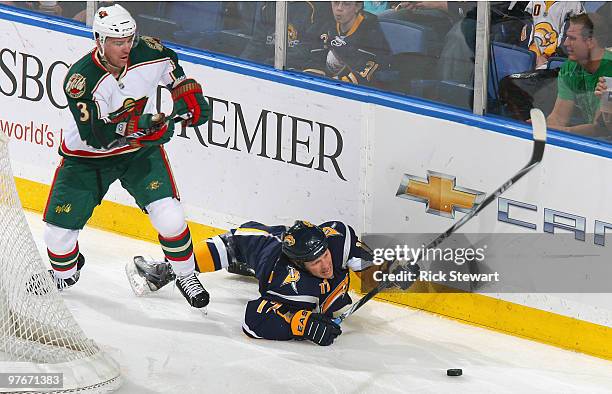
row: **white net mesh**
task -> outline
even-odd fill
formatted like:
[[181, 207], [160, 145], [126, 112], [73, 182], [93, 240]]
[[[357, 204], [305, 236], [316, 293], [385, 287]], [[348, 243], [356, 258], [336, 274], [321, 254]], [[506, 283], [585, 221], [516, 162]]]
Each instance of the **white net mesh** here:
[[26, 221], [17, 193], [11, 169], [6, 140], [0, 130], [0, 372], [53, 372], [64, 373], [64, 393], [88, 388], [92, 391], [103, 392], [114, 389], [120, 384], [118, 368], [114, 361], [106, 356], [93, 341], [87, 338], [65, 305], [48, 271], [39, 254]]

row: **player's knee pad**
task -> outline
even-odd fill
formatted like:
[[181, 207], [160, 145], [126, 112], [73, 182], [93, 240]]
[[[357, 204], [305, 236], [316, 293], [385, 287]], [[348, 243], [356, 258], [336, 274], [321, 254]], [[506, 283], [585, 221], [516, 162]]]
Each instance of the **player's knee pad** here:
[[65, 254], [75, 250], [79, 233], [79, 230], [66, 229], [47, 223], [44, 233], [44, 240], [46, 245], [49, 250], [56, 254]]
[[153, 202], [147, 205], [146, 209], [149, 215], [150, 221], [159, 234], [164, 237], [170, 237], [175, 236], [185, 230], [186, 224], [183, 208], [179, 201], [171, 197], [167, 197]]

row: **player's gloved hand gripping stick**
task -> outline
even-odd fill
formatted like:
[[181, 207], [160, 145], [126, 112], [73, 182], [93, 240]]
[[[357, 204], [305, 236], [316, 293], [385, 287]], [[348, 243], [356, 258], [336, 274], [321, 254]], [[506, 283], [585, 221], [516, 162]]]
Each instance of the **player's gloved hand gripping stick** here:
[[182, 122], [188, 126], [200, 126], [208, 120], [210, 108], [203, 95], [201, 85], [191, 77], [176, 82], [170, 90], [172, 95], [173, 105], [172, 115], [166, 117], [163, 113], [153, 114], [149, 113], [138, 115], [132, 113], [133, 107], [127, 106], [121, 110], [108, 115], [110, 122], [118, 124], [116, 133], [122, 136], [107, 143], [103, 132], [97, 131], [92, 116], [91, 118], [91, 131], [107, 150], [125, 146], [141, 147], [161, 145], [169, 141], [174, 132], [174, 122]]
[[[546, 142], [547, 129], [545, 117], [541, 110], [533, 108], [530, 112], [533, 131], [533, 146], [531, 158], [527, 164], [513, 176], [492, 193], [488, 195], [478, 207], [464, 216], [443, 233], [430, 242], [425, 248], [426, 250], [436, 247], [457, 230], [474, 217], [504, 192], [541, 162], [542, 161]], [[386, 281], [381, 283], [358, 301], [349, 309], [333, 320], [338, 324], [351, 315], [381, 291], [392, 286], [393, 282]], [[415, 265], [421, 258], [414, 261], [403, 263], [405, 264]]]
[[[116, 139], [107, 145], [107, 149], [111, 149], [128, 145], [137, 146], [146, 146], [148, 141], [149, 141], [153, 144], [159, 145], [168, 141], [160, 142], [159, 139], [162, 138], [162, 135], [168, 133], [167, 127], [174, 128], [174, 122], [182, 122], [191, 119], [192, 117], [191, 113], [186, 113], [181, 116], [177, 116], [171, 119], [167, 119], [164, 113], [159, 113], [157, 114], [145, 114], [141, 116], [142, 121], [139, 121], [140, 127], [144, 126], [141, 123], [145, 123], [144, 128], [140, 128], [138, 131]], [[169, 140], [172, 134], [170, 134], [167, 139]]]

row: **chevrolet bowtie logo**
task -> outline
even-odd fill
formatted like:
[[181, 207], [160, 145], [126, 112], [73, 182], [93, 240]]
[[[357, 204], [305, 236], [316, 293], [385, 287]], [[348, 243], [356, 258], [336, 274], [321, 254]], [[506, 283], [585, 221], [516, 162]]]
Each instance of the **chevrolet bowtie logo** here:
[[472, 189], [457, 187], [455, 184], [455, 177], [449, 175], [428, 171], [426, 180], [409, 174], [404, 174], [398, 190], [395, 196], [425, 203], [427, 207], [427, 213], [429, 213], [451, 218], [455, 218], [455, 211], [468, 212], [477, 207], [485, 197], [484, 193]]

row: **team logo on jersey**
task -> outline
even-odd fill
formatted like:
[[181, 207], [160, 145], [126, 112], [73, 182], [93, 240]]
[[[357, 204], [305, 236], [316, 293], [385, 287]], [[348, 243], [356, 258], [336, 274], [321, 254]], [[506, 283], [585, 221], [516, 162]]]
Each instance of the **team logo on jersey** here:
[[285, 235], [285, 238], [284, 236], [283, 241], [286, 245], [291, 247], [291, 246], [295, 245], [295, 240], [293, 236], [291, 235]]
[[288, 274], [283, 281], [281, 285], [281, 287], [288, 284], [290, 285], [295, 293], [298, 294], [297, 286], [297, 282], [300, 280], [300, 272], [296, 269], [293, 267], [289, 267], [288, 265], [287, 270], [288, 268]]
[[162, 182], [156, 180], [151, 182], [147, 185], [146, 189], [152, 191], [157, 190], [161, 187], [162, 183]]
[[62, 204], [64, 205], [60, 205], [56, 206], [55, 211], [57, 214], [66, 213], [68, 213], [67, 214], [71, 212], [72, 208], [71, 204]]
[[340, 236], [344, 235], [332, 227], [323, 227], [322, 229], [326, 236], [327, 237]]
[[331, 45], [336, 47], [340, 47], [341, 46], [346, 45], [346, 41], [341, 37], [337, 36], [331, 41]]
[[81, 97], [85, 93], [86, 87], [86, 77], [80, 74], [76, 73], [71, 76], [66, 84], [65, 91], [68, 96], [75, 99]]
[[107, 11], [103, 10], [100, 10], [98, 14], [99, 18], [103, 18], [108, 16], [108, 15]]
[[307, 221], [302, 221], [302, 222], [306, 227], [310, 227], [311, 228], [315, 226], [311, 223]]
[[537, 54], [540, 55], [544, 54], [548, 56], [552, 56], [556, 51], [558, 43], [558, 34], [550, 23], [546, 22], [541, 22], [535, 25], [534, 32], [534, 37], [530, 49]]
[[134, 114], [139, 115], [143, 113], [146, 104], [148, 99], [146, 96], [137, 100], [132, 98], [126, 98], [123, 103], [121, 107], [117, 110], [109, 114], [108, 118], [111, 122], [116, 123], [126, 120], [130, 116]]
[[163, 50], [163, 46], [159, 40], [159, 39], [153, 37], [145, 36], [141, 36], [140, 39], [148, 46], [153, 49], [161, 52]]

